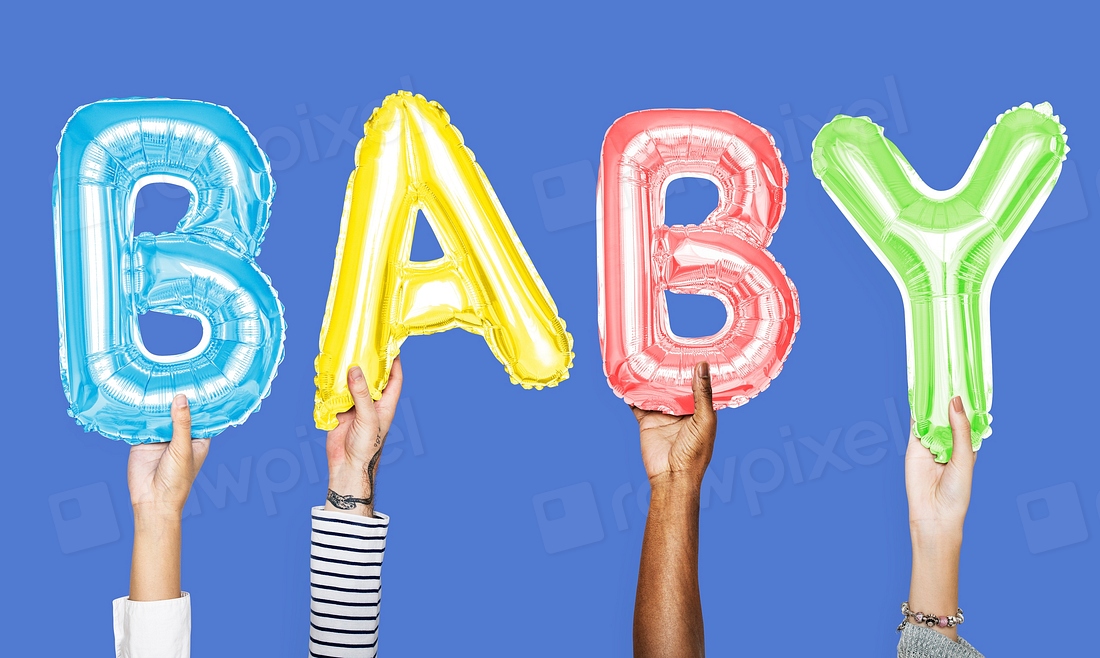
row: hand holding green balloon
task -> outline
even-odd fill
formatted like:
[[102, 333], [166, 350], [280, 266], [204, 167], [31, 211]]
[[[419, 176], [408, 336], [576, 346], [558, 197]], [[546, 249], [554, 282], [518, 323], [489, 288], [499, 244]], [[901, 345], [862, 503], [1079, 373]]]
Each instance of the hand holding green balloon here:
[[950, 190], [939, 191], [928, 188], [894, 144], [883, 136], [883, 128], [862, 117], [838, 116], [822, 128], [813, 143], [812, 169], [839, 208], [891, 274], [904, 296], [910, 405], [919, 439], [942, 464], [950, 459], [952, 444], [948, 404], [955, 395], [961, 396], [972, 427], [972, 444], [976, 451], [991, 432], [992, 372], [989, 323], [989, 297], [996, 275], [1052, 191], [1067, 151], [1065, 131], [1047, 102], [1034, 107], [1026, 103], [999, 116], [995, 125], [989, 130], [962, 180]]

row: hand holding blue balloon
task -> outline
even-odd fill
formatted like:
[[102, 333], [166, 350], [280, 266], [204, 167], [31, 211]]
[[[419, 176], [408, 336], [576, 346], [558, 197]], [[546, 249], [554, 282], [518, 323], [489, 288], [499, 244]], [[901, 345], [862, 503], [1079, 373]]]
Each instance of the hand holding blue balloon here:
[[[176, 394], [184, 393], [191, 402], [193, 436], [205, 439], [245, 420], [267, 394], [283, 354], [283, 308], [268, 278], [254, 263], [267, 226], [274, 186], [267, 158], [245, 126], [226, 108], [204, 102], [162, 99], [105, 100], [79, 108], [65, 127], [58, 148], [59, 161], [54, 184], [54, 216], [59, 308], [61, 373], [72, 416], [87, 430], [132, 443], [160, 442], [171, 439], [171, 403]], [[179, 184], [191, 193], [190, 207], [174, 233], [133, 235], [135, 200], [143, 185], [161, 182]], [[184, 354], [154, 356], [142, 343], [137, 317], [150, 311], [189, 316], [203, 323], [201, 343]]]

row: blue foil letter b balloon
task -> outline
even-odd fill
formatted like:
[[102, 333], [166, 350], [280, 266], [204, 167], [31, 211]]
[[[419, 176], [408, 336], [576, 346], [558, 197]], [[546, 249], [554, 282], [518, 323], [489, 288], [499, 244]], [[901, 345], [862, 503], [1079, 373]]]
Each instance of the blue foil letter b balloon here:
[[[64, 128], [58, 148], [59, 161], [54, 184], [54, 217], [59, 309], [61, 373], [72, 416], [87, 430], [132, 443], [158, 442], [171, 438], [170, 401], [181, 392], [190, 399], [194, 437], [210, 437], [245, 420], [267, 394], [283, 353], [285, 325], [276, 292], [255, 262], [267, 226], [274, 187], [267, 159], [247, 129], [227, 108], [198, 101], [158, 99], [105, 100], [79, 108]], [[191, 196], [188, 210], [173, 233], [132, 235], [138, 190], [149, 183], [172, 183], [186, 188]], [[142, 342], [137, 318], [148, 311], [193, 317], [202, 323], [203, 335], [198, 345], [186, 353], [167, 356], [152, 355]]]

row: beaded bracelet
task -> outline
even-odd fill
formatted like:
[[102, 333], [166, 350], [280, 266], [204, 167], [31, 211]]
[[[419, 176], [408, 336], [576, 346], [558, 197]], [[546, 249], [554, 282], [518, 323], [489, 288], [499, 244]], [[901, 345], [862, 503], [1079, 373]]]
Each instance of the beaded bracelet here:
[[900, 607], [904, 617], [902, 622], [897, 629], [899, 631], [903, 630], [905, 624], [910, 618], [917, 624], [923, 624], [929, 627], [933, 627], [937, 626], [941, 628], [954, 627], [963, 623], [964, 619], [963, 611], [958, 607], [956, 614], [952, 616], [937, 616], [919, 612], [913, 612], [909, 607], [908, 602], [903, 602]]

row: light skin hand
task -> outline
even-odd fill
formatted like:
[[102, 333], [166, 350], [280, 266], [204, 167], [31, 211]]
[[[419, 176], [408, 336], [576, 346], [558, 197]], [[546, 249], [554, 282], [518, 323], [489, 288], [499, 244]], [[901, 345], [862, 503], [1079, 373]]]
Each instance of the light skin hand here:
[[[911, 610], [941, 616], [954, 615], [958, 606], [958, 576], [964, 521], [969, 506], [976, 453], [972, 448], [970, 424], [962, 406], [961, 398], [955, 397], [950, 406], [949, 419], [953, 437], [952, 456], [947, 464], [936, 463], [933, 456], [912, 433], [907, 449], [905, 467], [913, 561], [909, 605]], [[935, 630], [954, 640], [958, 638], [957, 629], [934, 626]]]
[[173, 437], [168, 443], [134, 445], [130, 450], [127, 477], [135, 523], [135, 531], [130, 584], [130, 599], [134, 601], [152, 601], [180, 598], [180, 553], [182, 512], [193, 483], [208, 453], [210, 439], [191, 439], [191, 421], [189, 405], [185, 396], [177, 394], [172, 405]]
[[708, 364], [700, 363], [693, 372], [694, 414], [680, 417], [633, 408], [639, 424], [642, 457], [651, 485], [651, 500], [644, 534], [634, 613], [633, 643], [635, 658], [702, 657], [705, 652], [703, 621], [698, 579], [698, 522], [701, 483], [712, 454], [717, 429]]
[[360, 502], [345, 501], [339, 508], [334, 502], [331, 492], [324, 509], [373, 517], [375, 486], [379, 459], [397, 407], [403, 380], [401, 363], [398, 357], [393, 363], [387, 384], [380, 399], [376, 401], [372, 399], [362, 371], [357, 365], [348, 371], [348, 387], [354, 401], [354, 408], [337, 415], [338, 426], [327, 434], [326, 449], [329, 468], [329, 490], [340, 497], [353, 498]]

